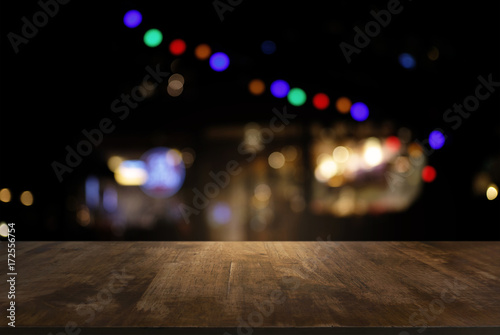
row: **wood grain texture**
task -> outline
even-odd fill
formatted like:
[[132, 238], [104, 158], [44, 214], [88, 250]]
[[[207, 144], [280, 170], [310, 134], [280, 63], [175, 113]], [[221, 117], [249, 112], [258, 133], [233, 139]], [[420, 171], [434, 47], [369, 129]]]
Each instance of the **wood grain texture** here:
[[[87, 333], [156, 334], [164, 333], [221, 334], [227, 331], [231, 334], [300, 334], [398, 334], [403, 330], [415, 335], [425, 328], [425, 334], [500, 334], [500, 242], [182, 242], [17, 242], [16, 328], [25, 327], [23, 334], [64, 331], [66, 326], [82, 329]], [[0, 283], [0, 310], [6, 311], [8, 287], [3, 279]], [[6, 264], [6, 247], [2, 242], [1, 263]], [[6, 327], [7, 322], [3, 312], [0, 327]], [[2, 333], [13, 332], [11, 327], [0, 329]]]

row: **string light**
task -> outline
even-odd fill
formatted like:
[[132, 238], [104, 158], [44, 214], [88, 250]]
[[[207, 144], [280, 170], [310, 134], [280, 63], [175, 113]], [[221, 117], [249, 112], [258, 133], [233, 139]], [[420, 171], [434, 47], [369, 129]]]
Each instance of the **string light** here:
[[323, 110], [327, 108], [330, 104], [330, 100], [328, 96], [326, 94], [322, 93], [317, 93], [313, 98], [312, 102], [314, 107], [319, 110]]

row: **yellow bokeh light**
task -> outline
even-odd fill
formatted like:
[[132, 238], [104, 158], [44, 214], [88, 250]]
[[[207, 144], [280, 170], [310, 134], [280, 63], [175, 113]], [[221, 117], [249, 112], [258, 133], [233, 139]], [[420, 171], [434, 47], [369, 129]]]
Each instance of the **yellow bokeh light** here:
[[107, 162], [107, 165], [110, 170], [110, 171], [115, 172], [124, 160], [122, 157], [117, 156], [113, 156], [109, 158]]
[[200, 60], [204, 60], [209, 58], [211, 54], [211, 49], [209, 45], [205, 44], [199, 44], [195, 49], [195, 56]]
[[282, 153], [278, 152], [274, 152], [270, 154], [268, 158], [268, 162], [271, 167], [275, 169], [278, 169], [284, 166], [285, 162], [285, 157]]
[[328, 180], [328, 185], [331, 187], [338, 187], [342, 185], [344, 181], [344, 177], [341, 175], [336, 175], [332, 177], [332, 178]]
[[364, 147], [363, 158], [367, 165], [371, 167], [373, 167], [379, 165], [382, 161], [383, 156], [381, 147], [380, 142], [377, 138], [373, 137], [371, 137], [366, 140]]
[[252, 206], [257, 209], [263, 209], [269, 206], [269, 200], [264, 200], [266, 201], [259, 200], [257, 197], [253, 196], [251, 202], [252, 202]]
[[1, 222], [0, 225], [0, 236], [4, 237], [8, 237], [9, 233], [8, 235], [8, 229], [9, 229], [7, 224], [5, 222]]
[[344, 163], [348, 160], [350, 155], [349, 151], [350, 150], [343, 146], [339, 146], [335, 148], [333, 152], [333, 159], [338, 163]]
[[248, 88], [251, 94], [256, 95], [260, 95], [264, 92], [265, 88], [265, 85], [263, 81], [259, 79], [254, 79], [249, 83]]
[[32, 193], [29, 191], [25, 191], [21, 194], [20, 199], [21, 203], [26, 206], [31, 206], [33, 203], [34, 199]]
[[254, 193], [255, 198], [260, 201], [268, 201], [271, 195], [271, 188], [266, 184], [260, 184], [255, 188]]
[[140, 167], [132, 166], [128, 166], [122, 163], [119, 167], [115, 172], [114, 176], [117, 183], [121, 185], [128, 186], [138, 186], [142, 185], [147, 181], [148, 175], [145, 169]]
[[8, 188], [4, 188], [0, 190], [0, 201], [1, 201], [6, 203], [11, 201], [11, 193], [9, 189]]
[[336, 164], [331, 156], [322, 156], [321, 162], [319, 164], [316, 168], [315, 171], [315, 176], [318, 181], [322, 182], [326, 182], [336, 174], [338, 170], [337, 164]]
[[497, 185], [493, 184], [491, 184], [486, 191], [486, 196], [488, 200], [493, 200], [497, 198], [498, 194], [498, 189]]

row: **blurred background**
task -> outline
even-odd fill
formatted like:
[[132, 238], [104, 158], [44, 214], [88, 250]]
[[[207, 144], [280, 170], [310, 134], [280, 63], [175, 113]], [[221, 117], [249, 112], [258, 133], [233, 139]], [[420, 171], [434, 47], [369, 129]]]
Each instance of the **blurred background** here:
[[[475, 1], [464, 6], [455, 2], [403, 1], [396, 8], [388, 1], [270, 1], [145, 1], [67, 2], [29, 0], [1, 2], [0, 77], [0, 235], [6, 235], [6, 223], [15, 222], [17, 240], [318, 240], [498, 240], [500, 236], [500, 118], [498, 85], [485, 82], [500, 82], [500, 3]], [[388, 7], [399, 11], [390, 15]]]

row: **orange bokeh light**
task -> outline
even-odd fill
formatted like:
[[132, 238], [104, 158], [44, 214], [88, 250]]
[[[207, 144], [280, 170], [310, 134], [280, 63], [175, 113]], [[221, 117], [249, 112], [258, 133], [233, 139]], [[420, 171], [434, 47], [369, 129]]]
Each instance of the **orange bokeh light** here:
[[265, 89], [265, 85], [263, 81], [259, 79], [254, 79], [249, 83], [248, 88], [251, 94], [255, 95], [259, 95], [263, 93]]
[[349, 112], [352, 105], [352, 103], [350, 99], [346, 97], [341, 97], [337, 99], [336, 104], [336, 109], [341, 113], [347, 113]]
[[211, 47], [206, 44], [199, 44], [195, 49], [195, 54], [196, 58], [201, 59], [199, 60], [204, 60], [209, 58], [211, 54]]

